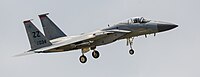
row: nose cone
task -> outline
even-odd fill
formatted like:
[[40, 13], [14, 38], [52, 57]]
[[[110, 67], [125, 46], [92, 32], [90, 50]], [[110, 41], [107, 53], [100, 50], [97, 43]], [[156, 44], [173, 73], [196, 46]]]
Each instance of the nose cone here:
[[157, 26], [158, 32], [162, 32], [165, 31], [178, 27], [178, 25], [169, 23], [158, 23]]

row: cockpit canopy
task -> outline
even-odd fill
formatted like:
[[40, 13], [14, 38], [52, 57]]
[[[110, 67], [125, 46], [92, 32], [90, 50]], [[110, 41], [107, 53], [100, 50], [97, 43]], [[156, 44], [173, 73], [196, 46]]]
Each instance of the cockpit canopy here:
[[146, 23], [150, 21], [150, 20], [145, 19], [142, 17], [135, 17], [128, 19], [124, 21], [121, 22], [123, 23]]

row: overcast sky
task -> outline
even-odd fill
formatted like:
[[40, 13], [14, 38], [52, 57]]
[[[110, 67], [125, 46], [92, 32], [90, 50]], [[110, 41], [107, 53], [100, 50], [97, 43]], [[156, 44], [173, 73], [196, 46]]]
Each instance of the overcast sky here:
[[[199, 23], [200, 19], [200, 0], [78, 0], [28, 0], [0, 0], [0, 37], [0, 45], [1, 49], [0, 54], [0, 77], [200, 77], [200, 48], [200, 27]], [[135, 38], [133, 47], [135, 51], [135, 55], [130, 56], [128, 52], [129, 48], [126, 44], [125, 40], [118, 41], [111, 44], [105, 45], [97, 48], [101, 55], [99, 59], [95, 60], [91, 55], [91, 52], [86, 53], [88, 60], [86, 64], [81, 64], [78, 59], [81, 54], [81, 50], [75, 50], [71, 52], [44, 54], [39, 54], [21, 57], [11, 57], [17, 54], [24, 52], [30, 49], [29, 43], [22, 21], [28, 19], [34, 19], [33, 22], [42, 32], [41, 24], [37, 15], [46, 12], [50, 13], [49, 17], [68, 35], [74, 35], [92, 31], [102, 28], [107, 27], [107, 24], [114, 23], [135, 16], [142, 16], [149, 19], [170, 22], [180, 25], [178, 28], [165, 32], [157, 34], [157, 36], [149, 35], [147, 39], [143, 36]]]

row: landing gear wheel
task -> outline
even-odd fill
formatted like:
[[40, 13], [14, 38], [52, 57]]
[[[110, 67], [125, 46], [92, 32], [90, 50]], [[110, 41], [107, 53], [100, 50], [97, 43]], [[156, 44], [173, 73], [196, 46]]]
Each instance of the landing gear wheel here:
[[130, 49], [129, 52], [129, 54], [133, 55], [134, 54], [134, 50], [132, 49]]
[[81, 55], [79, 59], [81, 63], [86, 63], [87, 59], [85, 55], [82, 55], [82, 57]]
[[98, 51], [94, 50], [92, 53], [92, 55], [95, 59], [99, 58], [100, 54]]

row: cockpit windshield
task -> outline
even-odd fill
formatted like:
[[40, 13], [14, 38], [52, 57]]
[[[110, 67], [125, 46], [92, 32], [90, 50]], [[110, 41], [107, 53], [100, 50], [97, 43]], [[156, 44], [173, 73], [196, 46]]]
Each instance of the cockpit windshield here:
[[150, 20], [145, 19], [142, 17], [133, 17], [135, 18], [131, 18], [124, 21], [121, 23], [146, 23], [150, 21]]

